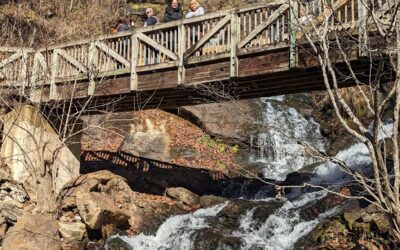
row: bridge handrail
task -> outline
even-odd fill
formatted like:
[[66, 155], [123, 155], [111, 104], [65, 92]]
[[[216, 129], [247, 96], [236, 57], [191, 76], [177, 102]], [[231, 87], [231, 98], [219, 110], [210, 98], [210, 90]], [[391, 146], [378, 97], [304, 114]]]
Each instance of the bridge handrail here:
[[[131, 74], [131, 90], [138, 90], [137, 76], [145, 67], [150, 70], [166, 67], [178, 67], [178, 84], [185, 84], [184, 73], [186, 64], [192, 60], [200, 61], [209, 58], [218, 58], [222, 55], [229, 58], [231, 66], [230, 77], [237, 77], [237, 61], [239, 52], [263, 48], [281, 43], [290, 48], [290, 65], [295, 68], [297, 64], [297, 27], [291, 20], [291, 15], [307, 17], [313, 14], [316, 21], [330, 11], [321, 0], [305, 1], [303, 6], [296, 0], [277, 0], [273, 2], [211, 13], [202, 16], [179, 20], [115, 34], [109, 34], [51, 46], [47, 46], [36, 49], [26, 48], [0, 47], [0, 77], [4, 77], [15, 84], [27, 85], [48, 84], [52, 86], [52, 97], [55, 98], [55, 83], [63, 81], [77, 79], [89, 79], [89, 95], [94, 93], [96, 78], [112, 74]], [[338, 29], [355, 28], [358, 16], [363, 13], [361, 0], [333, 0], [334, 11], [339, 11], [337, 19], [343, 19], [347, 27], [337, 26], [332, 17], [331, 29]]]

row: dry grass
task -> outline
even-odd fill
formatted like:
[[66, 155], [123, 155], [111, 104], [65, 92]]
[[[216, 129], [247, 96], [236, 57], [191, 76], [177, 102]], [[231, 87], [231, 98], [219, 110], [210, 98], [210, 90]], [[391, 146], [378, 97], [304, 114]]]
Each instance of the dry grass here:
[[0, 45], [18, 46], [22, 45], [27, 46], [37, 46], [45, 44], [48, 45], [56, 43], [68, 41], [90, 37], [110, 32], [115, 21], [121, 13], [119, 1], [107, 0], [98, 1], [92, 0], [75, 0], [71, 6], [71, 1], [41, 0], [37, 2], [35, 1], [22, 0], [17, 3], [12, 3], [0, 5]]

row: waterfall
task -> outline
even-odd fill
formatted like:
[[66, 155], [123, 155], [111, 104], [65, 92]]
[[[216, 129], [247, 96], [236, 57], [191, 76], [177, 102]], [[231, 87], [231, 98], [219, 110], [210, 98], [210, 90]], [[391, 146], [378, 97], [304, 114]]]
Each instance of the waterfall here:
[[[300, 217], [300, 211], [307, 208], [308, 204], [314, 204], [327, 195], [327, 191], [322, 190], [318, 191], [312, 190], [300, 190], [281, 202], [279, 207], [269, 214], [266, 218], [261, 220], [256, 215], [255, 208], [248, 209], [240, 214], [237, 227], [224, 229], [223, 217], [218, 217], [220, 212], [230, 204], [225, 203], [206, 209], [200, 209], [190, 214], [173, 216], [166, 220], [159, 228], [155, 235], [147, 235], [141, 234], [133, 237], [117, 236], [130, 245], [134, 249], [206, 249], [196, 245], [196, 233], [202, 230], [208, 229], [217, 231], [221, 237], [235, 238], [241, 242], [236, 247], [218, 246], [211, 249], [241, 249], [245, 250], [258, 249], [288, 250], [293, 248], [295, 243], [302, 237], [306, 235], [322, 220], [335, 214], [337, 208], [333, 208], [320, 214], [315, 218], [308, 219]], [[273, 174], [269, 171], [279, 171], [279, 177], [296, 170], [308, 162], [299, 152], [303, 150], [296, 141], [301, 140], [308, 141], [321, 150], [325, 149], [326, 141], [320, 136], [318, 124], [301, 116], [296, 110], [279, 107], [275, 100], [265, 99], [266, 111], [265, 123], [269, 124], [279, 122], [284, 133], [278, 133], [279, 128], [272, 128], [257, 139], [265, 148], [260, 147], [261, 153], [257, 155], [257, 160], [266, 162], [268, 166], [265, 172], [269, 177]], [[336, 165], [330, 162], [318, 164], [314, 169], [314, 176], [310, 182], [314, 184], [341, 186], [351, 179]], [[334, 157], [344, 162], [353, 170], [366, 171], [371, 163], [367, 148], [361, 143], [357, 143], [340, 152]], [[384, 139], [391, 135], [392, 124], [386, 124], [380, 132], [380, 138]], [[258, 196], [257, 199], [267, 204], [278, 202], [271, 198]], [[293, 137], [284, 136], [285, 133]], [[279, 165], [282, 170], [278, 169]]]
[[283, 102], [286, 98], [283, 96], [272, 98], [262, 98], [264, 105], [263, 112], [263, 131], [256, 135], [250, 138], [253, 147], [257, 148], [257, 152], [250, 159], [251, 162], [260, 163], [264, 165], [264, 177], [269, 179], [284, 180], [289, 173], [296, 171], [305, 166], [315, 163], [315, 158], [305, 155], [305, 144], [309, 145], [321, 152], [325, 152], [328, 145], [328, 140], [321, 135], [319, 124], [312, 119], [308, 119], [303, 116], [295, 109], [291, 107], [287, 107]]

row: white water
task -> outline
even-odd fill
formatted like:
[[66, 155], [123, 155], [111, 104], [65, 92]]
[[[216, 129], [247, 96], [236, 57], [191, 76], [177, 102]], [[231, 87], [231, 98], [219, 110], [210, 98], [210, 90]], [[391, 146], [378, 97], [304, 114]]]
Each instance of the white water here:
[[300, 114], [296, 109], [289, 107], [285, 107], [282, 103], [284, 99], [283, 95], [273, 99], [269, 98], [263, 98], [262, 101], [264, 102], [263, 117], [264, 132], [260, 133], [251, 139], [251, 144], [258, 149], [256, 154], [251, 159], [252, 162], [260, 163], [264, 165], [264, 177], [269, 179], [284, 180], [289, 173], [296, 171], [306, 165], [315, 164], [315, 159], [304, 154], [305, 150], [304, 144], [312, 145], [313, 147], [322, 152], [325, 152], [328, 142], [321, 134], [319, 125], [312, 119], [307, 119]]
[[[350, 169], [365, 172], [371, 169], [367, 168], [371, 163], [371, 159], [369, 155], [367, 147], [361, 143], [357, 143], [338, 153], [334, 158], [345, 163]], [[339, 166], [331, 162], [327, 162], [322, 164], [315, 168], [314, 173], [317, 175], [310, 182], [314, 184], [326, 183], [338, 185], [351, 181], [351, 177], [341, 170]], [[379, 134], [379, 139], [381, 140], [390, 137], [392, 133], [393, 124], [390, 123], [383, 126]]]
[[226, 206], [226, 203], [209, 208], [198, 210], [190, 214], [174, 216], [166, 220], [160, 227], [155, 235], [147, 235], [141, 234], [132, 238], [121, 236], [120, 238], [130, 244], [135, 249], [145, 250], [164, 249], [190, 249], [191, 245], [191, 241], [190, 237], [196, 230], [208, 227], [208, 225], [206, 221], [207, 217], [213, 217]]

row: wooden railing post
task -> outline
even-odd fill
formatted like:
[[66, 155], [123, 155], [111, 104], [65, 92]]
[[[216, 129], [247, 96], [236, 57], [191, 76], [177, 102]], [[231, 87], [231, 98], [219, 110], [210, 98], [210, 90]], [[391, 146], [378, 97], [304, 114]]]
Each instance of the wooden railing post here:
[[365, 4], [367, 4], [362, 0], [356, 0], [359, 2], [357, 3], [358, 9], [358, 14], [357, 18], [359, 38], [359, 46], [358, 50], [359, 52], [359, 56], [365, 56], [366, 52], [364, 48], [366, 45], [368, 41], [367, 24], [367, 12]]
[[89, 80], [88, 91], [88, 95], [93, 95], [95, 91], [96, 85], [95, 79], [96, 75], [97, 57], [97, 52], [96, 43], [97, 42], [93, 41], [91, 42], [90, 42], [88, 54], [88, 64], [87, 71]]
[[230, 77], [233, 78], [238, 76], [238, 59], [237, 54], [239, 38], [238, 36], [239, 34], [238, 29], [240, 28], [238, 25], [238, 14], [235, 10], [231, 12], [231, 19], [230, 24], [231, 28], [231, 32], [230, 57]]
[[51, 61], [51, 70], [50, 89], [50, 99], [55, 99], [56, 97], [57, 92], [56, 85], [56, 79], [58, 71], [58, 68], [59, 62], [57, 49], [55, 49], [52, 54]]
[[178, 85], [186, 83], [185, 82], [185, 72], [184, 59], [184, 55], [186, 48], [186, 35], [185, 28], [184, 24], [180, 24], [178, 27], [178, 61], [179, 59], [178, 66]]
[[21, 60], [22, 64], [21, 75], [20, 74], [21, 80], [21, 94], [24, 95], [25, 93], [25, 89], [27, 86], [29, 82], [28, 79], [28, 60], [29, 60], [28, 56], [29, 56], [27, 51], [23, 51], [22, 54]]
[[139, 52], [139, 40], [137, 35], [136, 33], [131, 36], [132, 41], [131, 58], [131, 76], [130, 87], [131, 91], [137, 91], [138, 87], [138, 77], [136, 69], [137, 65], [138, 58]]
[[298, 67], [298, 56], [297, 37], [299, 21], [299, 6], [297, 0], [290, 0], [290, 16], [289, 14], [290, 19], [289, 21], [290, 27], [290, 52], [289, 66], [290, 68], [294, 68]]

